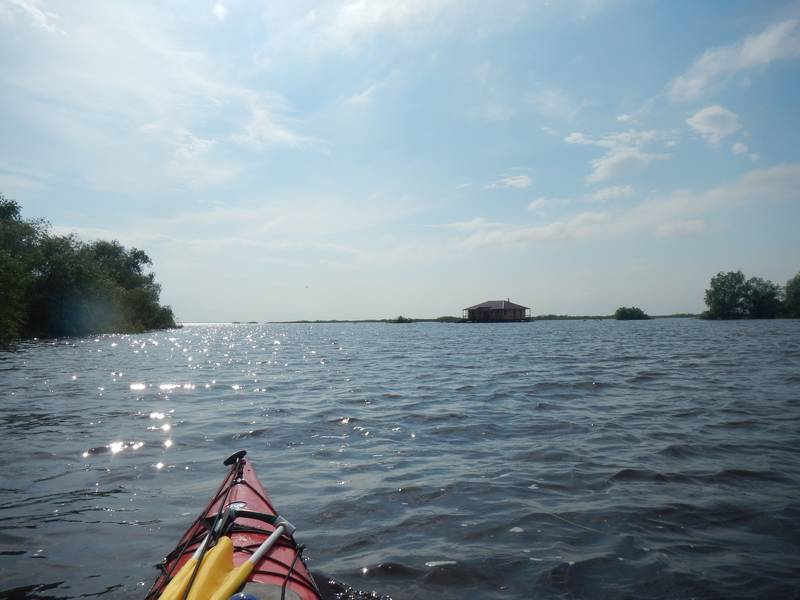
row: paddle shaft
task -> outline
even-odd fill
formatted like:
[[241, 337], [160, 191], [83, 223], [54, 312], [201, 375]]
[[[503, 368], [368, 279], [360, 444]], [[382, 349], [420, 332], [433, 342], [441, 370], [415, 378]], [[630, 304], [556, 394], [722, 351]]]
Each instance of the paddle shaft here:
[[284, 525], [279, 525], [248, 560], [248, 561], [256, 565], [275, 543], [280, 536], [284, 533], [285, 529]]

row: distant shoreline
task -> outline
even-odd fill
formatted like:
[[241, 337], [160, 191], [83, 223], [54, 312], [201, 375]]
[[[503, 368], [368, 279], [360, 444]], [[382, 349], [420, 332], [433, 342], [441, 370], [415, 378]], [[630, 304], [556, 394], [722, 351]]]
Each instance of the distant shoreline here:
[[[246, 321], [212, 322], [205, 323], [201, 322], [185, 323], [183, 325], [222, 324], [234, 324], [238, 325], [255, 324], [296, 324], [377, 323], [398, 324], [397, 318], [389, 318], [385, 319], [327, 319], [305, 320], [271, 321]], [[583, 316], [563, 315], [538, 315], [523, 321], [508, 321], [519, 323], [541, 321], [566, 320], [617, 320], [614, 315], [587, 315]], [[409, 318], [402, 323], [465, 323], [469, 322], [457, 317], [438, 318]], [[678, 318], [699, 318], [701, 314], [683, 313], [666, 315], [656, 315], [649, 317], [653, 319]]]

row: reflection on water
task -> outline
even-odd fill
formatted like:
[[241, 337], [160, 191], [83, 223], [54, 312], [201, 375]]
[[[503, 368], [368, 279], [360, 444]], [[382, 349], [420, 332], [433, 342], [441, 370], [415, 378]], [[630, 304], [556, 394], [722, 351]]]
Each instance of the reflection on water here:
[[191, 326], [179, 331], [32, 342], [0, 356], [0, 453], [4, 466], [0, 493], [0, 598], [138, 597], [156, 575], [152, 565], [170, 549], [225, 473], [220, 460], [241, 446], [247, 448], [275, 503], [295, 524], [327, 597], [366, 598], [373, 592], [396, 598], [645, 597], [797, 597], [796, 563], [800, 552], [800, 456], [800, 321], [708, 323], [688, 319], [644, 322], [547, 322], [493, 325], [432, 324], [226, 325]]

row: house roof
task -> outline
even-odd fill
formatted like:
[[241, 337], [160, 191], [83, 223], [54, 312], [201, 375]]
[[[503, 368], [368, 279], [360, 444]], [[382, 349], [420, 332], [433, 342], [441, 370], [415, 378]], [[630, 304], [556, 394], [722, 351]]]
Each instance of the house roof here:
[[524, 306], [511, 302], [508, 300], [491, 300], [476, 305], [465, 308], [464, 310], [473, 310], [485, 308], [497, 310], [514, 309], [529, 309], [529, 307]]

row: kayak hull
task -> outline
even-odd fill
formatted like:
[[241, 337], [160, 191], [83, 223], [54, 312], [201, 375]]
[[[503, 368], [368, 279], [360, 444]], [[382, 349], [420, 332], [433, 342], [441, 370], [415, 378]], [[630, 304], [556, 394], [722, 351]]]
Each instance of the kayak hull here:
[[[192, 557], [212, 526], [227, 509], [256, 512], [271, 518], [278, 515], [249, 461], [241, 457], [232, 467], [220, 486], [198, 518], [183, 535], [176, 547], [164, 560], [160, 566], [162, 572], [147, 595], [147, 600], [158, 598], [169, 582]], [[243, 591], [259, 599], [320, 600], [320, 594], [311, 574], [307, 570], [302, 554], [302, 549], [290, 536], [282, 535], [266, 555], [254, 565]], [[234, 568], [246, 562], [275, 529], [275, 525], [268, 523], [269, 519], [239, 516], [227, 527], [225, 533], [233, 544], [233, 564]]]

